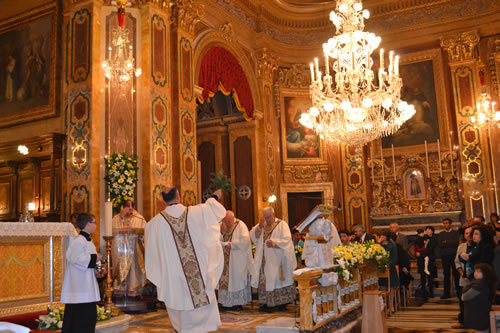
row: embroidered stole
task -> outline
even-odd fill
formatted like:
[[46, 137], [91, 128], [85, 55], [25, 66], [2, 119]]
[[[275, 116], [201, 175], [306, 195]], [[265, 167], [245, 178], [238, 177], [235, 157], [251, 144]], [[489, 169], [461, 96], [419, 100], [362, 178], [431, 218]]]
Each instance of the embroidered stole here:
[[[224, 266], [223, 271], [221, 277], [219, 281], [219, 289], [222, 289], [226, 290], [228, 289], [229, 277], [229, 266], [230, 254], [230, 250], [225, 247], [224, 250]], [[236, 221], [230, 230], [226, 231], [223, 235], [223, 241], [226, 242], [230, 242], [232, 239], [233, 234], [240, 221], [240, 220], [236, 219]]]
[[190, 235], [187, 221], [188, 213], [188, 209], [186, 208], [183, 214], [176, 218], [169, 215], [163, 212], [161, 214], [169, 225], [176, 245], [179, 257], [190, 293], [194, 308], [196, 309], [209, 304], [210, 302], [205, 290], [205, 286], [194, 247]]

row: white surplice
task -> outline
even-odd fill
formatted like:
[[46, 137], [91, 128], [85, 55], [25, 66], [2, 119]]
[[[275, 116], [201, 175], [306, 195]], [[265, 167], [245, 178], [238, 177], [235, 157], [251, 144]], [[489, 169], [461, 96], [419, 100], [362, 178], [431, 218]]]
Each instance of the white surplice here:
[[293, 285], [293, 270], [297, 267], [297, 263], [292, 239], [288, 224], [284, 221], [280, 220], [278, 225], [273, 230], [270, 238], [276, 247], [270, 248], [266, 246], [263, 240], [264, 236], [264, 229], [257, 238], [256, 234], [258, 225], [254, 226], [250, 233], [251, 240], [256, 246], [256, 250], [251, 272], [251, 286], [258, 289], [260, 268], [263, 260], [263, 256], [265, 256], [265, 261], [264, 272], [266, 280], [266, 291], [272, 291], [281, 288]]
[[[170, 226], [163, 216], [159, 214], [152, 219], [145, 227], [145, 257], [146, 275], [149, 280], [156, 285], [159, 299], [165, 303], [171, 321], [174, 327], [178, 332], [199, 333], [217, 330], [221, 323], [215, 294], [215, 289], [223, 269], [223, 254], [220, 239], [220, 229], [219, 222], [225, 215], [226, 211], [224, 207], [213, 198], [209, 198], [206, 203], [189, 207], [187, 221], [190, 236], [210, 304], [195, 309], [188, 286], [174, 238]], [[184, 214], [186, 207], [180, 204], [176, 204], [166, 208], [163, 212], [173, 217], [178, 217]]]
[[[245, 223], [240, 220], [236, 220], [236, 225], [232, 234], [230, 241], [221, 243], [223, 247], [231, 243], [231, 248], [229, 254], [229, 264], [227, 268], [229, 272], [227, 282], [227, 295], [225, 290], [221, 292], [222, 288], [219, 289], [219, 302], [224, 306], [228, 306], [243, 305], [251, 301], [251, 292], [250, 287], [248, 284], [248, 277], [252, 262], [251, 243], [248, 229]], [[237, 301], [238, 304], [232, 304], [231, 295], [236, 295], [245, 296], [238, 300]], [[226, 294], [228, 299], [223, 299]]]

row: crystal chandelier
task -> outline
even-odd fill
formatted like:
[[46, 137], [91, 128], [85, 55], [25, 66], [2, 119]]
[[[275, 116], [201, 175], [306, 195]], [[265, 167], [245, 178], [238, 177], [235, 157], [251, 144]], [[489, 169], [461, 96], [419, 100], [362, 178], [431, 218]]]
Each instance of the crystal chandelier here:
[[121, 85], [129, 81], [134, 75], [139, 77], [142, 73], [141, 68], [135, 68], [135, 60], [133, 56], [133, 49], [131, 44], [130, 46], [129, 35], [129, 30], [120, 26], [112, 30], [112, 39], [111, 43], [112, 47], [109, 47], [109, 58], [103, 61], [102, 65], [106, 78], [116, 81]]
[[474, 125], [479, 127], [488, 126], [488, 127], [494, 124], [500, 128], [500, 111], [496, 110], [496, 102], [492, 101], [490, 95], [485, 91], [479, 96], [476, 108], [477, 114], [477, 118], [474, 116], [471, 117], [471, 121]]
[[[369, 18], [368, 10], [364, 10], [360, 0], [337, 0], [336, 11], [330, 12], [330, 19], [336, 27], [336, 35], [323, 44], [323, 51], [325, 55], [325, 74], [320, 71], [317, 57], [314, 66], [311, 62], [311, 81], [310, 92], [312, 99], [312, 106], [308, 112], [302, 114], [300, 120], [301, 124], [312, 129], [328, 143], [339, 142], [355, 145], [363, 145], [379, 137], [392, 134], [398, 130], [404, 122], [411, 118], [415, 113], [414, 107], [401, 100], [400, 95], [402, 81], [399, 75], [399, 56], [395, 56], [393, 52], [389, 53], [389, 65], [386, 72], [384, 65], [384, 50], [380, 49], [380, 68], [378, 74], [378, 88], [374, 83], [375, 77], [372, 68], [373, 62], [370, 56], [380, 43], [381, 38], [372, 33], [364, 32], [364, 20]], [[330, 57], [333, 62], [333, 74], [330, 73]]]

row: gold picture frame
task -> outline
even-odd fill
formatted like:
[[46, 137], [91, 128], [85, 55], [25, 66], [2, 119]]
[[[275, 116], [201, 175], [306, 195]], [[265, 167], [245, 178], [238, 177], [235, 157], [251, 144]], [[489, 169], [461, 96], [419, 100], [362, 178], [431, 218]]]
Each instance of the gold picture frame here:
[[57, 91], [56, 69], [58, 64], [57, 53], [57, 26], [58, 20], [56, 3], [52, 3], [0, 22], [0, 63], [0, 68], [5, 69], [6, 79], [0, 85], [0, 128], [43, 119], [57, 116]]
[[[384, 150], [390, 150], [393, 143], [396, 155], [411, 152], [420, 152], [424, 150], [424, 139], [426, 137], [429, 151], [437, 151], [437, 139], [439, 139], [442, 149], [449, 146], [450, 138], [450, 131], [448, 119], [448, 101], [445, 92], [445, 76], [444, 76], [442, 55], [440, 49], [432, 49], [424, 51], [401, 55], [400, 62], [400, 74], [403, 80], [402, 99], [415, 106], [417, 114], [404, 124], [400, 130], [393, 135], [379, 139], [378, 145], [383, 147]], [[394, 137], [406, 130], [407, 140], [401, 145], [394, 141]], [[422, 124], [421, 132], [412, 133], [409, 127], [418, 128], [418, 123]], [[426, 111], [427, 122], [422, 118], [423, 116], [419, 110], [425, 105]], [[425, 82], [424, 79], [432, 74], [433, 82]], [[431, 137], [424, 132], [437, 132]], [[420, 89], [431, 96], [427, 96]], [[432, 73], [427, 72], [432, 69]], [[384, 151], [384, 155], [388, 156]]]
[[403, 182], [402, 183], [404, 196], [405, 200], [411, 201], [414, 200], [424, 200], [427, 198], [427, 194], [425, 180], [425, 175], [423, 169], [412, 167], [405, 170], [402, 177]]
[[308, 91], [303, 89], [280, 89], [280, 104], [282, 112], [280, 119], [281, 125], [281, 139], [283, 158], [284, 164], [310, 164], [324, 161], [325, 152], [323, 141], [311, 130], [306, 128], [298, 121], [301, 113], [308, 111], [312, 103], [310, 95]]

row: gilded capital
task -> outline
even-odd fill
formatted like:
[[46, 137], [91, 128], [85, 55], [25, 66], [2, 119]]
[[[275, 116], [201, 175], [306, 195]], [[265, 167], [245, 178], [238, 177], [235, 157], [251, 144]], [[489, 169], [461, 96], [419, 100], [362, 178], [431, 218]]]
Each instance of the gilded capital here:
[[204, 6], [201, 4], [193, 0], [171, 0], [172, 6], [172, 12], [175, 22], [179, 28], [191, 34], [194, 34], [195, 28], [200, 19], [204, 14]]
[[267, 48], [263, 48], [257, 52], [257, 76], [261, 78], [267, 78], [272, 79], [273, 72], [277, 69], [277, 61], [276, 57], [272, 54], [268, 52]]
[[280, 86], [286, 88], [293, 88], [291, 89], [300, 88], [308, 88], [311, 83], [311, 78], [309, 70], [309, 67], [304, 64], [294, 64], [289, 68], [281, 68], [280, 66], [279, 73], [279, 78]]
[[469, 60], [473, 60], [478, 58], [478, 53], [477, 46], [480, 40], [480, 37], [478, 31], [469, 31], [446, 37], [441, 37], [441, 47], [448, 52], [449, 60], [450, 63], [454, 63]]
[[223, 34], [222, 35], [227, 41], [231, 42], [235, 41], [235, 35], [232, 24], [231, 22], [227, 22], [220, 25], [219, 24], [218, 31], [219, 31]]

